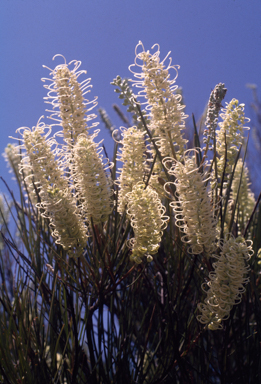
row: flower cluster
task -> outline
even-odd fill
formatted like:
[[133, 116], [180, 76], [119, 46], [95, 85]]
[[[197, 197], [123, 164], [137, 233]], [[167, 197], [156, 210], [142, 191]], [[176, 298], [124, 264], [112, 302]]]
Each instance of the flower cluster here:
[[239, 159], [236, 167], [232, 183], [232, 198], [235, 203], [237, 199], [238, 208], [239, 206], [238, 213], [238, 224], [241, 224], [241, 229], [245, 227], [251, 215], [255, 205], [255, 198], [252, 192], [249, 187], [250, 184], [248, 174], [248, 169], [246, 165], [243, 166], [243, 162], [242, 159]]
[[117, 160], [123, 162], [123, 166], [119, 170], [120, 175], [116, 183], [120, 186], [118, 201], [119, 201], [118, 207], [118, 211], [122, 214], [125, 209], [127, 201], [127, 193], [132, 191], [133, 186], [137, 183], [144, 180], [147, 171], [145, 151], [146, 151], [146, 147], [144, 139], [144, 132], [138, 129], [135, 126], [127, 129], [122, 129], [122, 139], [119, 143], [123, 145], [120, 149], [121, 153], [119, 151]]
[[3, 155], [8, 164], [9, 169], [10, 167], [10, 172], [13, 172], [15, 174], [15, 178], [20, 182], [23, 187], [25, 195], [28, 197], [27, 203], [29, 199], [35, 206], [37, 203], [37, 197], [35, 193], [35, 189], [33, 183], [33, 177], [31, 168], [27, 167], [23, 168], [21, 172], [20, 171], [21, 156], [20, 149], [21, 149], [19, 145], [8, 144]]
[[[235, 238], [231, 236], [228, 240], [224, 240], [223, 245], [221, 242], [221, 252], [220, 256], [216, 256], [217, 262], [213, 264], [214, 271], [209, 273], [209, 278], [207, 296], [203, 303], [198, 304], [198, 307], [202, 314], [197, 317], [200, 322], [207, 325], [210, 330], [222, 329], [221, 321], [227, 319], [233, 306], [241, 302], [242, 293], [245, 291], [244, 283], [245, 284], [250, 280], [246, 276], [250, 270], [249, 266], [246, 266], [246, 262], [249, 260], [253, 253], [251, 241], [248, 245], [242, 237]], [[204, 283], [202, 287], [205, 292]]]
[[225, 169], [225, 174], [231, 174], [236, 158], [240, 145], [242, 145], [244, 140], [244, 136], [243, 131], [245, 122], [250, 120], [245, 118], [244, 111], [244, 104], [239, 104], [238, 100], [232, 99], [227, 105], [225, 109], [222, 109], [223, 113], [220, 115], [223, 120], [220, 124], [219, 122], [220, 129], [217, 133], [217, 146], [216, 146], [219, 157], [217, 164], [218, 168], [218, 174], [220, 178]]
[[79, 216], [74, 198], [68, 185], [68, 181], [64, 176], [63, 162], [58, 160], [59, 156], [59, 151], [52, 150], [52, 146], [56, 144], [53, 138], [48, 139], [51, 129], [45, 134], [47, 128], [44, 123], [38, 122], [37, 126], [32, 129], [25, 128], [22, 130], [24, 144], [27, 154], [22, 160], [21, 165], [21, 169], [30, 169], [30, 179], [33, 176], [34, 183], [38, 191], [41, 202], [35, 205], [41, 210], [45, 210], [42, 216], [49, 219], [53, 237], [56, 239], [56, 243], [61, 244], [66, 249], [70, 251], [74, 255], [74, 249], [81, 250], [85, 245], [87, 240], [86, 229]]
[[78, 200], [82, 202], [81, 205], [84, 215], [90, 223], [91, 217], [95, 225], [106, 221], [112, 209], [110, 198], [112, 194], [108, 177], [106, 174], [106, 169], [114, 166], [108, 162], [103, 164], [101, 152], [103, 149], [98, 147], [94, 140], [98, 133], [98, 131], [91, 136], [84, 134], [79, 135], [75, 145], [73, 148], [74, 172], [73, 179], [74, 179]]
[[167, 168], [169, 162], [171, 162], [171, 166], [168, 171], [169, 175], [174, 175], [176, 179], [174, 183], [176, 187], [176, 196], [177, 200], [170, 203], [174, 210], [176, 221], [176, 225], [185, 235], [181, 238], [183, 242], [189, 244], [189, 252], [195, 254], [199, 254], [205, 251], [209, 253], [213, 252], [215, 248], [216, 230], [216, 219], [214, 216], [210, 193], [207, 189], [207, 183], [211, 178], [211, 174], [208, 174], [206, 167], [202, 169], [198, 168], [193, 157], [189, 157], [189, 151], [186, 151], [181, 162], [166, 158], [164, 162]]
[[[175, 158], [180, 156], [183, 152], [187, 141], [182, 136], [181, 130], [185, 129], [185, 118], [187, 117], [182, 111], [185, 106], [180, 104], [182, 96], [174, 93], [177, 88], [174, 84], [176, 80], [178, 66], [171, 65], [171, 58], [169, 58], [169, 63], [166, 68], [164, 64], [169, 55], [169, 53], [161, 63], [160, 60], [160, 54], [159, 45], [153, 45], [152, 50], [156, 47], [156, 51], [152, 55], [149, 51], [145, 51], [143, 44], [140, 41], [135, 50], [135, 64], [131, 65], [129, 68], [137, 80], [132, 80], [135, 86], [143, 89], [138, 93], [137, 98], [142, 97], [146, 99], [145, 104], [148, 104], [146, 108], [149, 114], [149, 127], [155, 138], [157, 138], [157, 145], [162, 157], [170, 156]], [[176, 73], [175, 79], [170, 80], [169, 70], [173, 68]], [[136, 72], [131, 68], [136, 66], [141, 68], [141, 72]], [[140, 46], [143, 50], [138, 53]]]
[[[31, 263], [32, 275], [36, 269], [43, 283], [57, 285], [58, 295], [45, 296], [55, 307], [58, 298], [62, 303], [59, 326], [71, 319], [70, 335], [77, 333], [77, 321], [85, 314], [82, 324], [88, 328], [98, 315], [99, 344], [95, 343], [95, 327], [89, 332], [84, 359], [90, 363], [85, 375], [99, 376], [99, 383], [109, 375], [113, 383], [125, 375], [115, 370], [109, 358], [103, 371], [100, 350], [116, 351], [119, 340], [135, 328], [136, 342], [130, 336], [125, 345], [133, 344], [134, 349], [126, 360], [126, 371], [135, 363], [136, 370], [135, 377], [157, 382], [161, 380], [163, 371], [172, 366], [175, 359], [175, 348], [167, 339], [172, 331], [172, 318], [175, 311], [184, 312], [180, 319], [187, 318], [179, 328], [185, 339], [180, 356], [189, 349], [189, 340], [198, 340], [193, 322], [199, 320], [201, 328], [212, 330], [222, 329], [223, 321], [228, 319], [234, 305], [240, 303], [248, 280], [249, 260], [253, 253], [252, 243], [236, 235], [241, 232], [245, 238], [251, 233], [258, 239], [257, 216], [251, 215], [255, 202], [249, 187], [248, 172], [238, 154], [245, 126], [244, 106], [234, 99], [221, 110], [221, 104], [227, 91], [223, 83], [217, 84], [210, 96], [206, 116], [203, 142], [206, 150], [201, 152], [200, 136], [194, 123], [194, 149], [187, 150], [184, 132], [186, 117], [181, 92], [176, 84], [179, 66], [173, 65], [169, 53], [162, 61], [159, 45], [155, 44], [149, 52], [140, 41], [135, 50], [135, 63], [129, 67], [135, 78], [128, 80], [117, 76], [113, 83], [129, 114], [125, 116], [119, 107], [114, 105], [114, 109], [126, 128], [116, 129], [105, 110], [99, 109], [100, 118], [116, 143], [114, 153], [115, 159], [121, 164], [114, 168], [99, 140], [93, 110], [97, 103], [84, 98], [92, 86], [89, 78], [79, 82], [83, 72], [78, 61], [65, 62], [50, 70], [50, 79], [43, 79], [48, 93], [44, 99], [49, 105], [49, 117], [57, 123], [47, 126], [40, 119], [35, 128], [20, 128], [23, 144], [6, 148], [6, 155], [19, 183], [28, 195], [28, 201], [23, 199], [21, 207], [17, 205], [20, 239], [25, 242]], [[56, 342], [52, 355], [59, 364], [58, 373], [68, 366], [65, 347]], [[43, 343], [41, 350], [45, 365], [50, 366], [51, 350], [48, 343]], [[126, 319], [129, 324], [120, 328], [125, 334], [113, 338], [114, 323]], [[150, 332], [145, 333], [145, 343], [138, 356], [135, 351], [147, 324]], [[159, 356], [167, 344], [172, 355], [166, 360]], [[108, 332], [103, 326], [103, 310], [108, 309]], [[3, 202], [0, 194], [1, 224], [6, 224]], [[78, 381], [82, 372], [72, 369], [72, 382]], [[51, 276], [41, 272], [43, 262]], [[93, 346], [97, 349], [94, 358], [89, 356]], [[206, 161], [209, 149], [214, 149], [210, 160]], [[259, 248], [257, 264], [261, 264], [261, 252]], [[240, 322], [231, 322], [237, 331]], [[76, 339], [81, 352], [81, 338]], [[253, 248], [258, 249], [260, 245], [256, 240]], [[30, 323], [35, 321], [29, 312]], [[201, 376], [208, 377], [205, 369]], [[160, 317], [163, 324], [156, 324]], [[4, 249], [0, 240], [0, 251]], [[162, 359], [164, 367], [159, 367]], [[56, 364], [52, 362], [52, 372]]]
[[[96, 99], [92, 101], [84, 99], [84, 95], [90, 92], [91, 85], [89, 78], [84, 80], [80, 83], [78, 81], [78, 77], [87, 71], [78, 70], [81, 64], [81, 61], [71, 61], [68, 65], [64, 58], [65, 64], [57, 65], [53, 70], [48, 68], [51, 72], [52, 79], [43, 78], [42, 81], [51, 81], [50, 85], [43, 85], [48, 91], [48, 95], [44, 98], [46, 102], [52, 105], [53, 109], [49, 117], [57, 121], [62, 125], [64, 138], [67, 143], [75, 143], [79, 134], [85, 133], [91, 128], [86, 125], [88, 121], [96, 117], [95, 114], [86, 115], [90, 111], [97, 105]], [[74, 65], [74, 67], [71, 71], [68, 66]], [[94, 123], [92, 127], [96, 126], [98, 123]], [[56, 55], [55, 58], [62, 55]]]
[[8, 144], [8, 145], [5, 149], [5, 151], [3, 155], [8, 164], [9, 169], [10, 167], [10, 172], [14, 172], [15, 175], [18, 179], [19, 175], [19, 166], [21, 158], [19, 147], [18, 145]]
[[147, 256], [148, 261], [152, 261], [152, 255], [158, 251], [163, 231], [166, 228], [169, 217], [165, 216], [165, 208], [158, 197], [157, 192], [153, 191], [149, 186], [145, 189], [144, 183], [140, 182], [133, 186], [132, 192], [127, 193], [128, 205], [127, 213], [131, 221], [131, 225], [134, 231], [135, 237], [129, 240], [129, 244], [132, 249], [131, 259], [137, 263], [142, 263], [142, 256]]
[[[169, 182], [165, 184], [164, 199], [170, 183], [175, 191], [175, 199], [168, 204], [174, 211], [176, 225], [182, 233], [181, 239], [187, 246], [189, 253], [211, 256], [217, 250], [217, 220], [209, 184], [215, 189], [216, 183], [204, 158], [198, 167], [199, 150], [185, 150], [186, 144], [182, 131], [185, 127], [185, 114], [181, 96], [177, 91], [176, 79], [179, 66], [173, 65], [169, 53], [161, 62], [159, 45], [153, 45], [154, 54], [146, 50], [140, 41], [135, 50], [135, 63], [129, 67], [134, 76], [133, 85], [141, 90], [135, 96], [129, 86], [129, 82], [118, 77], [113, 83], [120, 88], [118, 92], [135, 117], [137, 126], [121, 129], [121, 134], [117, 133], [104, 110], [100, 110], [101, 117], [116, 139], [119, 149], [117, 160], [124, 163], [118, 172], [119, 176], [115, 183], [119, 188], [117, 211], [121, 214], [126, 210], [135, 237], [127, 241], [132, 250], [131, 259], [140, 264], [144, 255], [150, 261], [159, 248], [163, 233], [169, 219], [157, 193], [164, 184], [163, 170], [169, 174]], [[87, 115], [96, 105], [96, 100], [90, 101], [83, 98], [91, 89], [90, 79], [79, 82], [77, 78], [86, 71], [79, 70], [81, 62], [73, 61], [67, 64], [64, 58], [64, 63], [56, 66], [51, 72], [51, 79], [42, 79], [48, 81], [46, 102], [52, 105], [51, 118], [58, 122], [63, 130], [50, 137], [51, 128], [40, 122], [32, 130], [25, 128], [20, 130], [23, 136], [23, 147], [26, 151], [19, 170], [25, 177], [28, 188], [38, 198], [33, 201], [44, 217], [48, 218], [55, 241], [63, 246], [71, 256], [78, 255], [85, 249], [91, 223], [98, 225], [105, 222], [112, 211], [112, 183], [106, 171], [114, 165], [103, 159], [101, 146], [94, 141], [100, 131], [90, 134], [90, 129], [97, 125], [88, 126], [88, 122], [94, 118], [94, 114]], [[197, 318], [212, 329], [220, 327], [221, 320], [227, 317], [233, 305], [239, 301], [247, 280], [244, 276], [248, 270], [244, 264], [251, 254], [251, 246], [247, 246], [243, 239], [231, 237], [227, 240], [220, 240], [221, 253], [214, 265], [215, 271], [210, 274], [209, 290], [204, 304], [199, 305], [202, 315]], [[225, 84], [219, 83], [211, 94], [208, 106], [205, 136], [206, 151], [216, 136], [218, 178], [226, 167], [226, 174], [230, 174], [240, 145], [243, 141], [244, 115], [244, 105], [233, 99], [223, 111], [220, 130], [216, 133], [221, 103], [226, 93]], [[232, 198], [239, 201], [239, 218], [246, 222], [255, 203], [248, 187], [247, 171], [239, 160], [232, 186]], [[141, 111], [136, 99], [145, 98], [145, 111]], [[14, 149], [10, 147], [5, 155], [11, 157]], [[172, 69], [175, 73], [174, 80], [169, 76]], [[58, 138], [63, 138], [63, 144], [58, 143]], [[17, 167], [15, 156], [13, 168]], [[148, 144], [148, 137], [154, 141]]]
[[[90, 91], [90, 78], [78, 83], [78, 77], [86, 71], [79, 71], [80, 62], [73, 61], [67, 65], [66, 63], [57, 66], [51, 71], [52, 79], [41, 79], [51, 81], [50, 85], [45, 85], [48, 91], [46, 102], [52, 104], [51, 118], [59, 122], [63, 130], [50, 137], [52, 127], [47, 127], [42, 123], [38, 122], [37, 126], [31, 130], [26, 128], [20, 130], [23, 136], [23, 147], [26, 151], [27, 156], [23, 156], [21, 168], [29, 181], [31, 188], [35, 189], [41, 202], [36, 204], [37, 208], [41, 211], [42, 216], [49, 219], [53, 237], [68, 251], [70, 256], [78, 256], [86, 245], [88, 230], [86, 223], [92, 222], [98, 224], [106, 221], [112, 209], [111, 198], [112, 192], [106, 170], [113, 166], [107, 161], [104, 165], [101, 153], [102, 148], [93, 141], [97, 137], [99, 130], [89, 135], [89, 129], [98, 125], [94, 122], [90, 128], [87, 122], [96, 116], [86, 114], [96, 106], [95, 100], [90, 102], [83, 97]], [[63, 144], [58, 144], [56, 137], [63, 137]], [[69, 69], [69, 65], [73, 65], [73, 70]]]

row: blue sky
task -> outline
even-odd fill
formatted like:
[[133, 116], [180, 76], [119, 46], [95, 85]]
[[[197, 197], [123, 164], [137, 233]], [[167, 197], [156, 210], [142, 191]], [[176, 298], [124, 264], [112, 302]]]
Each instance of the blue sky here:
[[[0, 119], [0, 154], [10, 140], [8, 136], [15, 136], [15, 130], [22, 126], [34, 126], [41, 115], [47, 115], [43, 98], [46, 92], [40, 79], [48, 76], [49, 72], [42, 65], [53, 68], [62, 61], [51, 61], [54, 54], [63, 54], [68, 62], [74, 59], [82, 61], [82, 68], [88, 71], [87, 76], [92, 78], [93, 89], [91, 95], [98, 96], [99, 106], [104, 107], [115, 124], [121, 125], [111, 106], [119, 101], [110, 82], [119, 74], [123, 77], [131, 77], [127, 67], [133, 63], [135, 46], [140, 39], [148, 50], [155, 42], [160, 45], [163, 59], [170, 50], [174, 65], [179, 63], [180, 67], [177, 84], [183, 88], [186, 110], [189, 115], [193, 112], [198, 120], [202, 113], [211, 91], [217, 83], [224, 82], [228, 90], [225, 101], [229, 101], [234, 97], [246, 105], [246, 116], [252, 115], [249, 106], [252, 99], [251, 91], [246, 88], [246, 83], [258, 84], [260, 96], [261, 40], [261, 0], [60, 0], [1, 0], [0, 31], [1, 50], [0, 67], [1, 74], [0, 83], [1, 112]], [[104, 141], [110, 155], [112, 154], [112, 144], [109, 133], [101, 126], [100, 136]], [[10, 181], [4, 160], [0, 158], [1, 175]]]

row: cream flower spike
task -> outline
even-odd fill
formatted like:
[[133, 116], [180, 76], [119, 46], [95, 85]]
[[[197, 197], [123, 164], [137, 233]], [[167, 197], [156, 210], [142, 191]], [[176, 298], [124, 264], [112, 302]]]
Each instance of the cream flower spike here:
[[[50, 226], [52, 230], [52, 235], [56, 240], [56, 244], [61, 244], [70, 256], [78, 256], [86, 244], [87, 240], [86, 229], [81, 220], [77, 212], [76, 201], [74, 200], [68, 185], [68, 181], [64, 176], [64, 168], [62, 163], [59, 159], [59, 151], [57, 148], [57, 144], [53, 138], [47, 139], [52, 129], [39, 121], [37, 125], [31, 130], [28, 128], [21, 128], [17, 130], [23, 135], [24, 148], [26, 149], [27, 155], [22, 159], [21, 167], [30, 170], [30, 181], [33, 175], [35, 185], [39, 192], [41, 203], [36, 204], [37, 208], [45, 210], [42, 216], [50, 219]], [[51, 149], [55, 146], [54, 150]]]
[[4, 157], [8, 164], [10, 174], [12, 172], [16, 175], [17, 179], [20, 179], [19, 170], [19, 165], [21, 160], [21, 156], [20, 152], [19, 147], [18, 145], [8, 144], [6, 148], [5, 147], [5, 152], [3, 153], [3, 157]]
[[239, 104], [238, 100], [232, 99], [230, 103], [226, 103], [226, 108], [222, 109], [222, 114], [220, 115], [223, 121], [219, 123], [220, 130], [217, 133], [217, 141], [216, 146], [217, 152], [219, 157], [217, 162], [218, 170], [218, 176], [221, 177], [224, 170], [226, 155], [227, 151], [226, 174], [231, 174], [240, 145], [244, 143], [244, 136], [243, 129], [248, 129], [250, 128], [243, 125], [251, 119], [245, 118], [244, 109], [244, 104]]
[[[137, 98], [145, 98], [146, 109], [149, 115], [150, 121], [149, 127], [153, 134], [153, 137], [157, 138], [157, 144], [162, 156], [180, 157], [184, 151], [185, 146], [187, 142], [182, 136], [182, 131], [185, 127], [185, 118], [187, 117], [182, 110], [186, 107], [180, 103], [183, 96], [174, 93], [178, 87], [175, 83], [178, 73], [179, 65], [171, 65], [172, 59], [169, 57], [170, 51], [163, 61], [160, 61], [160, 47], [156, 43], [152, 48], [157, 50], [153, 53], [145, 50], [143, 45], [140, 41], [135, 50], [135, 64], [131, 65], [129, 69], [137, 80], [131, 80], [135, 87], [143, 89], [138, 92]], [[170, 80], [170, 75], [169, 70], [175, 70], [175, 75], [174, 79]], [[136, 72], [133, 67], [141, 68], [141, 72]], [[168, 58], [169, 62], [165, 67], [165, 62]], [[141, 52], [137, 51], [141, 48]]]
[[[45, 66], [43, 66], [51, 71], [52, 79], [42, 78], [43, 82], [47, 81], [51, 82], [49, 85], [45, 84], [44, 86], [48, 91], [47, 97], [44, 97], [45, 102], [51, 104], [54, 110], [46, 110], [51, 113], [50, 118], [56, 121], [58, 121], [63, 128], [63, 135], [66, 142], [74, 144], [79, 134], [86, 133], [89, 129], [98, 125], [98, 123], [93, 123], [92, 126], [88, 127], [87, 123], [96, 117], [95, 113], [87, 115], [87, 113], [97, 106], [97, 96], [94, 100], [90, 101], [83, 97], [89, 92], [92, 87], [90, 83], [90, 78], [83, 80], [80, 84], [78, 81], [78, 77], [82, 74], [86, 74], [86, 71], [82, 70], [78, 70], [82, 62], [74, 60], [67, 64], [65, 59], [62, 55], [56, 55], [53, 59], [60, 56], [64, 59], [64, 64], [57, 65], [53, 70]], [[70, 65], [72, 65], [73, 69], [69, 69]]]
[[201, 170], [196, 166], [195, 159], [188, 154], [193, 150], [187, 150], [184, 155], [182, 162], [167, 158], [164, 159], [164, 163], [167, 168], [169, 163], [173, 164], [167, 172], [171, 175], [175, 176], [176, 179], [174, 183], [176, 187], [176, 194], [177, 200], [170, 203], [175, 215], [176, 225], [185, 235], [180, 239], [189, 245], [189, 252], [193, 254], [199, 254], [205, 251], [209, 256], [216, 248], [215, 242], [216, 240], [216, 225], [217, 221], [214, 215], [214, 208], [211, 202], [211, 192], [207, 190], [206, 182], [211, 179], [212, 175], [207, 173], [207, 162]]
[[244, 285], [249, 282], [249, 277], [247, 277], [250, 268], [247, 264], [247, 262], [253, 254], [252, 245], [251, 241], [246, 242], [242, 236], [235, 239], [232, 235], [229, 239], [220, 244], [221, 250], [220, 256], [216, 256], [217, 262], [213, 264], [214, 271], [209, 274], [209, 281], [206, 285], [210, 288], [206, 291], [205, 290], [205, 284], [202, 285], [202, 289], [208, 294], [203, 303], [198, 303], [198, 308], [202, 314], [196, 317], [202, 324], [207, 324], [209, 329], [212, 330], [222, 329], [221, 321], [228, 319], [231, 310], [233, 306], [240, 303], [242, 295], [245, 291]]
[[106, 221], [112, 210], [112, 204], [111, 197], [112, 193], [111, 184], [105, 170], [113, 167], [113, 163], [109, 163], [109, 159], [104, 165], [101, 153], [102, 149], [98, 144], [94, 143], [94, 139], [98, 134], [99, 130], [96, 130], [92, 136], [80, 134], [73, 149], [74, 173], [74, 180], [78, 198], [82, 203], [82, 208], [87, 217], [89, 224], [92, 218], [95, 225]]
[[[255, 198], [249, 186], [250, 184], [248, 174], [248, 169], [246, 165], [243, 166], [243, 162], [241, 158], [240, 158], [237, 163], [232, 183], [232, 198], [235, 203], [239, 189], [238, 202], [239, 208], [238, 225], [241, 225], [241, 229], [245, 227], [253, 211], [255, 204]], [[243, 174], [242, 171], [242, 166], [243, 168]], [[241, 172], [242, 174], [242, 180], [241, 177]], [[240, 182], [241, 179], [241, 184]]]
[[31, 169], [27, 167], [23, 168], [23, 174], [21, 174], [20, 169], [20, 164], [22, 159], [20, 151], [21, 146], [17, 145], [10, 144], [5, 148], [5, 152], [3, 155], [5, 159], [8, 163], [8, 167], [11, 168], [9, 172], [13, 172], [16, 178], [23, 187], [25, 195], [28, 197], [27, 204], [29, 199], [34, 205], [37, 204], [37, 196], [36, 196], [33, 184], [33, 177]]
[[134, 231], [135, 237], [129, 240], [128, 244], [132, 249], [131, 259], [136, 263], [142, 263], [142, 256], [146, 256], [148, 261], [152, 261], [152, 255], [158, 252], [163, 231], [166, 228], [169, 217], [164, 215], [166, 210], [158, 197], [158, 194], [148, 186], [145, 190], [144, 182], [139, 182], [133, 187], [132, 191], [127, 194], [128, 206], [127, 213], [131, 221], [131, 225]]
[[120, 174], [118, 179], [115, 184], [119, 185], [120, 189], [118, 199], [119, 202], [118, 207], [118, 212], [123, 213], [125, 209], [127, 202], [127, 193], [131, 191], [134, 185], [139, 182], [144, 181], [145, 175], [149, 173], [149, 169], [147, 169], [145, 151], [147, 150], [144, 137], [145, 136], [145, 132], [138, 129], [135, 126], [130, 128], [121, 128], [122, 136], [122, 140], [118, 143], [122, 144], [122, 146], [117, 154], [117, 160], [123, 163], [122, 169], [121, 167], [117, 173]]

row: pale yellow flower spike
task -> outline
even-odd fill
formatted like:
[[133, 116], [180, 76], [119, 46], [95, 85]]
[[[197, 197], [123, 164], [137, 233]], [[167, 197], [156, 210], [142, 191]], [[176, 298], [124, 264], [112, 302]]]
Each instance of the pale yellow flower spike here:
[[222, 114], [220, 115], [223, 121], [219, 123], [220, 129], [217, 133], [217, 138], [216, 147], [218, 155], [218, 159], [217, 163], [218, 169], [218, 175], [221, 179], [224, 169], [226, 156], [227, 156], [226, 168], [225, 173], [227, 174], [231, 174], [240, 145], [243, 144], [244, 136], [243, 129], [250, 129], [244, 126], [245, 123], [251, 121], [245, 117], [244, 112], [244, 104], [239, 104], [238, 100], [232, 99], [230, 103], [226, 103], [226, 108], [222, 109]]
[[169, 218], [168, 216], [164, 216], [165, 212], [165, 208], [158, 197], [158, 194], [148, 186], [146, 189], [144, 183], [140, 182], [133, 187], [132, 191], [127, 194], [128, 205], [127, 214], [131, 221], [131, 225], [134, 231], [135, 237], [129, 240], [129, 244], [132, 249], [131, 259], [137, 263], [142, 263], [142, 257], [146, 256], [148, 261], [152, 261], [152, 255], [158, 251], [163, 231], [167, 226]]
[[122, 138], [121, 142], [122, 146], [120, 149], [121, 153], [119, 151], [117, 154], [118, 157], [117, 160], [122, 162], [123, 166], [119, 170], [120, 175], [116, 183], [120, 188], [118, 199], [119, 202], [118, 207], [118, 212], [123, 213], [127, 202], [127, 193], [131, 191], [134, 185], [139, 182], [144, 180], [144, 175], [150, 173], [146, 166], [146, 158], [145, 154], [146, 148], [144, 137], [145, 133], [134, 126], [128, 129], [122, 128]]
[[[210, 289], [206, 291], [207, 296], [203, 303], [198, 303], [198, 308], [202, 314], [196, 317], [202, 324], [207, 324], [209, 329], [212, 330], [222, 329], [221, 321], [228, 319], [231, 310], [233, 306], [240, 303], [242, 295], [245, 291], [244, 285], [249, 282], [249, 277], [247, 275], [250, 269], [246, 262], [248, 261], [253, 254], [252, 245], [251, 241], [246, 242], [243, 237], [235, 238], [231, 236], [228, 240], [224, 240], [223, 244], [221, 244], [221, 252], [220, 256], [216, 256], [217, 262], [213, 264], [214, 271], [209, 274], [210, 281], [206, 284]], [[205, 291], [204, 283], [201, 288]]]
[[35, 194], [33, 183], [33, 178], [32, 171], [31, 169], [27, 167], [23, 168], [23, 174], [21, 174], [20, 169], [21, 158], [20, 147], [19, 145], [7, 144], [9, 145], [5, 148], [5, 152], [3, 155], [5, 159], [8, 163], [9, 168], [10, 166], [10, 171], [8, 172], [14, 172], [15, 176], [19, 182], [23, 187], [25, 195], [29, 198], [34, 205], [37, 203], [37, 197]]
[[[41, 200], [41, 204], [36, 204], [37, 208], [44, 209], [43, 217], [47, 217], [50, 221], [50, 226], [52, 229], [52, 236], [56, 239], [56, 243], [62, 245], [64, 249], [68, 250], [70, 256], [79, 256], [80, 251], [85, 247], [87, 240], [86, 229], [77, 212], [76, 201], [74, 200], [68, 185], [68, 181], [64, 177], [64, 170], [62, 164], [55, 158], [59, 156], [59, 151], [50, 148], [57, 143], [52, 138], [46, 139], [52, 130], [43, 123], [38, 122], [37, 126], [32, 129], [24, 128], [22, 130], [24, 144], [27, 154], [22, 161], [22, 168], [27, 168], [31, 169], [33, 176], [35, 185], [38, 189]], [[47, 128], [49, 132], [45, 134]]]
[[[243, 160], [239, 159], [236, 167], [235, 172], [232, 183], [232, 198], [235, 203], [239, 189], [239, 194], [237, 203], [239, 206], [238, 224], [241, 229], [245, 227], [251, 215], [255, 205], [255, 199], [254, 195], [248, 186], [250, 185], [249, 180], [248, 173], [248, 169], [246, 165], [243, 167]], [[243, 169], [242, 178], [241, 177], [242, 167]], [[240, 184], [240, 178], [241, 182]]]
[[[178, 85], [174, 85], [177, 77], [177, 69], [180, 67], [176, 65], [171, 65], [172, 59], [170, 58], [167, 66], [165, 66], [165, 62], [169, 56], [169, 53], [162, 62], [160, 59], [160, 54], [159, 45], [155, 44], [152, 48], [157, 50], [151, 55], [150, 51], [145, 51], [143, 44], [140, 41], [135, 50], [135, 64], [131, 65], [129, 68], [137, 80], [132, 80], [135, 86], [142, 89], [136, 97], [139, 99], [141, 97], [145, 98], [145, 104], [148, 104], [146, 108], [148, 112], [150, 120], [149, 127], [154, 137], [157, 138], [157, 144], [162, 156], [170, 156], [175, 158], [179, 158], [183, 154], [187, 140], [182, 137], [182, 131], [185, 127], [185, 118], [187, 117], [182, 110], [186, 107], [180, 103], [182, 96], [174, 93]], [[169, 70], [175, 70], [175, 78], [170, 80]], [[141, 68], [141, 72], [137, 72], [131, 68], [135, 66]], [[138, 53], [139, 47], [143, 50]]]
[[110, 168], [114, 165], [108, 161], [104, 164], [103, 163], [101, 152], [102, 148], [92, 140], [97, 136], [98, 132], [97, 130], [92, 136], [81, 134], [78, 138], [73, 150], [74, 170], [74, 175], [73, 177], [75, 184], [79, 201], [82, 201], [82, 208], [87, 217], [89, 224], [92, 217], [94, 224], [98, 224], [106, 221], [112, 210], [112, 204], [111, 197], [112, 193], [111, 184], [106, 173], [106, 169]]
[[[56, 55], [53, 59], [59, 56], [63, 57], [65, 64], [57, 65], [53, 70], [47, 67], [51, 72], [52, 79], [43, 78], [42, 81], [51, 81], [51, 84], [43, 86], [49, 91], [47, 95], [44, 99], [48, 103], [52, 105], [53, 109], [51, 112], [50, 118], [58, 121], [63, 128], [63, 134], [65, 141], [69, 144], [74, 144], [76, 141], [79, 134], [86, 133], [91, 128], [97, 126], [98, 123], [93, 123], [92, 126], [88, 127], [87, 123], [97, 116], [93, 114], [86, 115], [90, 111], [97, 105], [97, 96], [94, 100], [90, 101], [84, 98], [85, 94], [90, 92], [92, 86], [90, 83], [90, 78], [83, 80], [80, 84], [78, 81], [78, 77], [82, 74], [86, 74], [86, 71], [82, 70], [78, 70], [82, 62], [74, 60], [67, 64], [65, 58], [61, 55]], [[69, 69], [70, 64], [74, 66], [72, 69]]]
[[195, 159], [189, 156], [190, 150], [185, 152], [182, 162], [177, 162], [171, 159], [166, 158], [164, 162], [166, 166], [172, 160], [172, 166], [168, 171], [169, 175], [174, 175], [176, 179], [175, 183], [177, 200], [170, 203], [175, 215], [176, 221], [176, 225], [185, 235], [180, 239], [189, 245], [189, 252], [195, 254], [199, 254], [205, 251], [209, 255], [215, 250], [216, 230], [216, 225], [217, 221], [214, 215], [214, 210], [211, 201], [211, 193], [207, 191], [206, 183], [212, 176], [206, 170], [206, 162], [202, 173], [195, 163]]
[[18, 145], [8, 144], [6, 148], [5, 149], [5, 153], [4, 151], [3, 155], [8, 164], [9, 169], [10, 168], [9, 172], [14, 172], [17, 178], [21, 178], [19, 176], [19, 165], [21, 160], [21, 156], [20, 152], [19, 147]]

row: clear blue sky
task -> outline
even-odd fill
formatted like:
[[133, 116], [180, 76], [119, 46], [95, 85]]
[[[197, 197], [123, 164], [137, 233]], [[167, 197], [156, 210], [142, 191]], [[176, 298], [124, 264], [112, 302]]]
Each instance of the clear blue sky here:
[[[140, 39], [147, 50], [155, 43], [160, 43], [162, 58], [171, 50], [172, 62], [181, 66], [177, 84], [183, 88], [187, 112], [190, 116], [193, 111], [198, 120], [204, 108], [211, 91], [218, 82], [224, 82], [228, 89], [226, 101], [230, 101], [234, 97], [247, 106], [246, 111], [249, 116], [249, 105], [252, 99], [251, 91], [246, 88], [246, 83], [256, 83], [261, 88], [260, 76], [261, 60], [261, 0], [1, 0], [0, 29], [1, 52], [0, 65], [0, 95], [1, 99], [0, 130], [0, 154], [11, 140], [7, 137], [15, 134], [15, 130], [22, 126], [32, 127], [45, 112], [47, 105], [42, 102], [46, 93], [40, 78], [48, 76], [48, 70], [41, 68], [43, 64], [52, 68], [61, 61], [52, 62], [52, 57], [59, 53], [64, 55], [68, 62], [74, 59], [82, 61], [82, 68], [88, 71], [87, 76], [92, 78], [93, 89], [92, 96], [99, 96], [99, 106], [104, 107], [116, 125], [120, 123], [111, 107], [112, 103], [119, 101], [110, 83], [117, 74], [129, 78], [128, 66], [133, 63], [135, 46]], [[110, 154], [112, 146], [109, 135], [101, 125], [100, 138], [104, 138]], [[0, 158], [1, 175], [10, 180], [4, 160]]]

